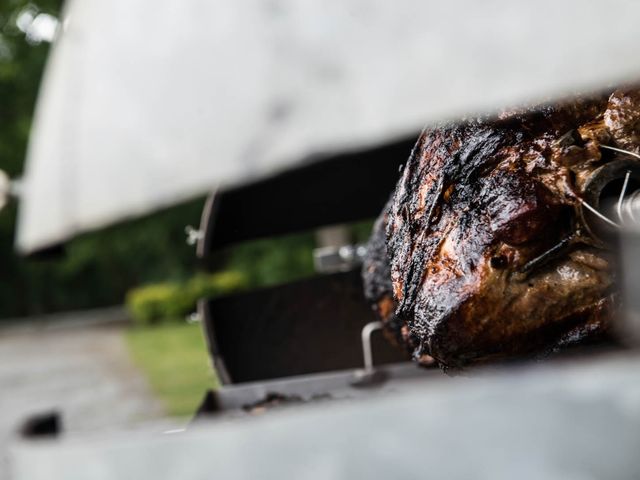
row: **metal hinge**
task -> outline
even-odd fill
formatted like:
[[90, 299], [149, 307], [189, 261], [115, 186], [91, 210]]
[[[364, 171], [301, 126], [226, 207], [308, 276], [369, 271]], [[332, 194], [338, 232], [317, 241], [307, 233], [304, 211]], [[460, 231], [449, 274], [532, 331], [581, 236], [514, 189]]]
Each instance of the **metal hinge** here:
[[184, 230], [186, 235], [187, 235], [186, 242], [188, 245], [193, 246], [197, 244], [204, 236], [204, 232], [200, 230], [196, 229], [192, 225], [187, 225]]

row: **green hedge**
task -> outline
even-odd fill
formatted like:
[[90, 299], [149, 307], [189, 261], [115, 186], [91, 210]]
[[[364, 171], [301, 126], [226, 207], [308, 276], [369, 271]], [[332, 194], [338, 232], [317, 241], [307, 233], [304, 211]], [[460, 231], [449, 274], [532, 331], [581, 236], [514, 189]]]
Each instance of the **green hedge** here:
[[208, 298], [226, 294], [246, 288], [249, 284], [247, 277], [243, 273], [235, 271], [228, 271], [209, 275], [200, 274], [183, 283], [173, 282], [168, 282], [148, 285], [131, 290], [126, 296], [126, 306], [135, 324], [142, 325], [149, 325], [171, 321], [183, 321], [186, 316], [195, 311], [197, 301], [201, 298]]

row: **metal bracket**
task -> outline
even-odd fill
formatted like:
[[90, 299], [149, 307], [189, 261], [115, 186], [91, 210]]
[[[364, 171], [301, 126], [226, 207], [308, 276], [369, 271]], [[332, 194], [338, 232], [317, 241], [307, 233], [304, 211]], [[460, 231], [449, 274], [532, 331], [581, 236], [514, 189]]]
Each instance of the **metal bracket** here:
[[371, 336], [374, 331], [381, 330], [383, 326], [382, 322], [378, 321], [374, 321], [367, 324], [363, 327], [361, 334], [362, 345], [363, 349], [363, 353], [364, 367], [365, 371], [370, 372], [374, 370], [373, 355], [372, 349]]
[[320, 273], [333, 273], [350, 271], [361, 265], [367, 252], [367, 247], [364, 245], [347, 245], [338, 247], [333, 246], [327, 247], [316, 248], [313, 253], [315, 270]]
[[187, 225], [184, 230], [187, 236], [186, 243], [191, 246], [196, 245], [204, 236], [203, 231], [195, 229], [192, 225]]
[[357, 370], [355, 374], [355, 380], [353, 383], [354, 386], [363, 387], [376, 385], [384, 382], [387, 377], [377, 370], [374, 365], [371, 338], [372, 333], [383, 328], [382, 322], [378, 321], [368, 323], [364, 326], [361, 332], [361, 336], [363, 352], [363, 357], [364, 369]]

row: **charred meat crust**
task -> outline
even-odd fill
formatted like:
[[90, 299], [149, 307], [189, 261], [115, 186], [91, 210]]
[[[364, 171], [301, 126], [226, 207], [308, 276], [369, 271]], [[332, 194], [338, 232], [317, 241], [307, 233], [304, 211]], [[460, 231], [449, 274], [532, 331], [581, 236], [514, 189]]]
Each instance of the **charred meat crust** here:
[[387, 251], [386, 240], [386, 232], [388, 217], [388, 211], [391, 205], [391, 201], [389, 201], [381, 214], [374, 224], [370, 238], [367, 245], [367, 254], [363, 263], [362, 274], [365, 297], [370, 304], [376, 316], [384, 325], [383, 331], [388, 340], [393, 344], [406, 350], [408, 355], [412, 354], [416, 344], [415, 340], [410, 337], [408, 328], [395, 314], [397, 304], [393, 296], [393, 287], [391, 282], [390, 267]]
[[[393, 331], [407, 331], [395, 337], [413, 351], [415, 357], [431, 355], [444, 365], [459, 366], [482, 357], [526, 353], [550, 348], [576, 331], [606, 330], [612, 307], [601, 307], [615, 284], [608, 252], [577, 242], [555, 259], [523, 275], [523, 266], [565, 239], [582, 235], [576, 216], [583, 184], [588, 175], [611, 157], [600, 153], [600, 143], [637, 151], [640, 114], [640, 95], [634, 88], [614, 92], [610, 97], [577, 98], [569, 102], [527, 110], [506, 112], [494, 119], [477, 119], [425, 129], [418, 140], [403, 171], [390, 206], [377, 225], [375, 249], [388, 255], [393, 299], [395, 306]], [[379, 230], [386, 223], [386, 252], [382, 247]], [[389, 295], [387, 282], [384, 295]]]

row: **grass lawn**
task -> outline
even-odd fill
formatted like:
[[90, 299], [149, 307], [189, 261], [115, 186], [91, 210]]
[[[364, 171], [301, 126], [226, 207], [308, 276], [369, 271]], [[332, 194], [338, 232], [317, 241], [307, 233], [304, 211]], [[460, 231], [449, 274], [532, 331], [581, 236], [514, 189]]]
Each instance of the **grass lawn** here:
[[135, 362], [146, 374], [152, 388], [164, 403], [168, 413], [173, 416], [183, 417], [192, 415], [203, 398], [205, 391], [218, 385], [216, 377], [210, 366], [205, 344], [200, 325], [192, 325], [182, 323], [133, 328], [127, 332], [127, 342]]

